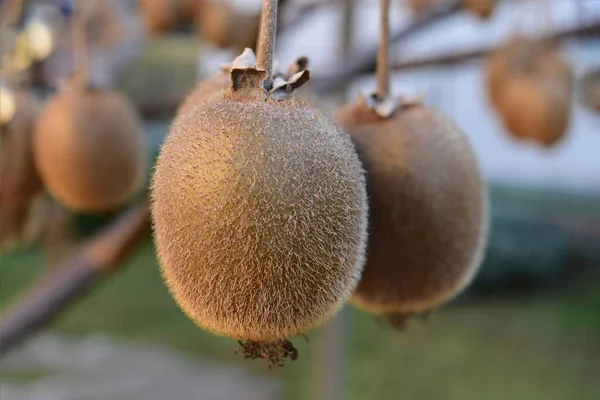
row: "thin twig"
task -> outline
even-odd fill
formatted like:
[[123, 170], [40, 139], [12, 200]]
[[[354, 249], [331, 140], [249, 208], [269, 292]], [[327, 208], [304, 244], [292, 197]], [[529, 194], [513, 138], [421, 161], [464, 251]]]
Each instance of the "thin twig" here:
[[257, 68], [266, 70], [268, 78], [272, 78], [272, 71], [273, 57], [277, 24], [277, 10], [278, 4], [277, 0], [263, 0], [258, 46], [257, 57]]
[[[328, 92], [336, 88], [347, 84], [349, 78], [362, 74], [375, 72], [378, 49], [378, 45], [374, 45], [370, 50], [358, 56], [350, 63], [340, 68], [337, 73], [327, 77], [311, 79], [311, 88], [316, 91], [323, 92]], [[403, 40], [427, 27], [433, 23], [455, 14], [463, 8], [462, 1], [454, 1], [437, 8], [430, 12], [418, 17], [406, 27], [391, 35], [390, 43], [394, 43], [398, 41]]]
[[[464, 62], [470, 60], [484, 57], [498, 49], [498, 45], [487, 46], [482, 47], [440, 55], [440, 54], [408, 60], [403, 60], [392, 64], [392, 69], [396, 71], [401, 70], [415, 69], [425, 67], [450, 65]], [[587, 24], [557, 32], [551, 35], [546, 36], [546, 39], [555, 40], [562, 40], [574, 37], [600, 36], [600, 20]]]
[[77, 253], [65, 261], [63, 265], [35, 284], [31, 288], [9, 311], [3, 311], [3, 320], [0, 329], [0, 357], [4, 356], [65, 311], [84, 295], [88, 294], [100, 280], [123, 265], [122, 261], [133, 252], [137, 243], [149, 232], [150, 225], [148, 203], [143, 203], [128, 211], [108, 227], [86, 242]]
[[389, 94], [390, 90], [389, 45], [389, 16], [390, 0], [381, 0], [380, 11], [380, 36], [379, 47], [377, 57], [377, 65], [376, 69], [377, 83], [377, 96], [381, 99], [386, 98]]

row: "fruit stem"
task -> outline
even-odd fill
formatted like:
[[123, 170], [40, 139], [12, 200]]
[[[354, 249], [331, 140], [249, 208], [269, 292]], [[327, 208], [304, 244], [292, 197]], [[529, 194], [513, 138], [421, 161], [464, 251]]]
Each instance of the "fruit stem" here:
[[75, 72], [78, 83], [84, 88], [88, 85], [89, 77], [88, 52], [86, 23], [86, 11], [89, 1], [79, 0], [75, 2], [74, 7], [75, 7], [73, 21], [73, 48], [75, 64]]
[[273, 57], [277, 24], [277, 16], [278, 0], [263, 0], [261, 16], [260, 30], [258, 39], [257, 62], [257, 68], [267, 70], [267, 79], [264, 85], [267, 90], [270, 90], [272, 83], [272, 71]]
[[381, 0], [380, 7], [380, 40], [377, 58], [377, 67], [376, 71], [377, 81], [377, 95], [379, 99], [383, 99], [389, 95], [390, 87], [389, 79], [390, 75], [389, 58], [389, 16], [390, 0]]

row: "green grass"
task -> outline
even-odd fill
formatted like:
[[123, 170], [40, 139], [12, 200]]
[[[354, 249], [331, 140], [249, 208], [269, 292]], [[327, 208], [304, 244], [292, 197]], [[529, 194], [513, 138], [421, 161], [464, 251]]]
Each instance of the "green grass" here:
[[[354, 400], [372, 399], [459, 400], [564, 400], [568, 399], [589, 400], [600, 398], [600, 283], [591, 282], [588, 287], [553, 295], [460, 304], [438, 311], [425, 325], [414, 320], [405, 332], [399, 333], [387, 327], [375, 318], [349, 307], [345, 310], [343, 330], [347, 340], [344, 358], [347, 398]], [[294, 339], [301, 355], [298, 361], [276, 371], [268, 371], [261, 362], [244, 360], [234, 354], [235, 342], [225, 338], [218, 338], [195, 327], [176, 306], [161, 281], [151, 243], [145, 243], [122, 271], [102, 284], [94, 293], [68, 311], [52, 328], [67, 334], [78, 335], [102, 332], [121, 338], [171, 346], [188, 352], [243, 364], [258, 372], [280, 376], [287, 382], [285, 399], [309, 399], [315, 386], [314, 377], [321, 360], [316, 354], [319, 350], [318, 331], [309, 333], [309, 344], [300, 338]], [[29, 281], [41, 271], [42, 256], [33, 250], [2, 256], [0, 270], [0, 299], [3, 309]]]

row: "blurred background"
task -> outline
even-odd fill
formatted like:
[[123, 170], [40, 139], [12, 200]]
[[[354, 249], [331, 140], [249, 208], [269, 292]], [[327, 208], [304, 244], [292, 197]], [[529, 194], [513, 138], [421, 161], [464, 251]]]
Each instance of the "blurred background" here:
[[[424, 95], [425, 103], [448, 114], [468, 134], [489, 185], [492, 210], [490, 240], [481, 271], [464, 294], [426, 319], [411, 321], [403, 332], [396, 331], [377, 318], [347, 306], [331, 323], [293, 341], [300, 353], [299, 359], [275, 370], [235, 354], [236, 342], [198, 329], [178, 308], [161, 281], [150, 233], [145, 228], [133, 247], [107, 268], [82, 275], [74, 279], [79, 251], [108, 230], [146, 197], [143, 191], [128, 205], [107, 214], [79, 214], [59, 205], [42, 191], [29, 208], [26, 238], [3, 248], [0, 261], [0, 309], [3, 334], [20, 326], [18, 343], [0, 359], [0, 398], [6, 400], [318, 399], [529, 400], [600, 399], [600, 101], [600, 80], [583, 80], [600, 69], [600, 2], [595, 0], [497, 0], [489, 18], [478, 18], [465, 4], [452, 0], [392, 1], [391, 22], [393, 59], [392, 93], [409, 97]], [[214, 74], [255, 40], [261, 0], [201, 1], [191, 17], [183, 13], [181, 0], [85, 0], [89, 9], [87, 26], [90, 82], [126, 94], [142, 116], [148, 161], [154, 160], [180, 101], [204, 78]], [[309, 56], [312, 79], [308, 86], [331, 110], [374, 90], [373, 68], [378, 34], [379, 2], [375, 0], [281, 0], [275, 58], [285, 67], [300, 56]], [[533, 36], [556, 36], [560, 53], [570, 63], [575, 84], [572, 97], [568, 96], [569, 123], [559, 142], [550, 147], [511, 136], [489, 99], [486, 76], [487, 55], [518, 33]], [[73, 70], [70, 1], [2, 1], [2, 28], [3, 65], [11, 65], [11, 77], [3, 73], [2, 79], [27, 88], [43, 103]], [[51, 27], [51, 44], [38, 43], [20, 44], [19, 34], [35, 23]], [[57, 303], [49, 320], [24, 326], [22, 321], [34, 321], [48, 298]], [[69, 293], [58, 301], [52, 293]], [[3, 158], [8, 146], [3, 134]], [[597, 97], [584, 95], [589, 87]]]

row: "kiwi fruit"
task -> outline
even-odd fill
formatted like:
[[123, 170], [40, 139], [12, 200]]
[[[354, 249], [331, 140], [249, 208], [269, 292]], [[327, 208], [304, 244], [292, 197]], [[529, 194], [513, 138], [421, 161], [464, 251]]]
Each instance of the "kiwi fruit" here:
[[11, 88], [4, 84], [0, 88], [0, 106], [2, 117], [0, 124], [0, 238], [0, 246], [4, 247], [9, 244], [13, 244], [23, 239], [24, 229], [28, 220], [30, 207], [37, 196], [44, 189], [33, 159], [32, 144], [35, 123], [39, 110], [38, 100], [33, 94], [22, 88]]
[[296, 353], [287, 339], [324, 322], [341, 308], [357, 284], [363, 266], [367, 223], [366, 193], [363, 169], [349, 137], [325, 114], [302, 99], [290, 95], [291, 91], [308, 80], [309, 72], [303, 71], [285, 82], [281, 79], [269, 80], [266, 70], [239, 61], [252, 56], [248, 49], [234, 64], [230, 73], [230, 87], [197, 106], [185, 117], [174, 122], [159, 155], [152, 183], [151, 207], [157, 250], [164, 279], [171, 293], [185, 313], [201, 327], [214, 333], [238, 339], [246, 356], [274, 359], [273, 348], [279, 355], [295, 357]]
[[205, 0], [200, 7], [196, 15], [196, 28], [202, 39], [207, 41], [217, 48], [233, 48], [241, 50], [245, 48], [256, 48], [256, 40], [259, 28], [260, 19], [258, 15], [239, 12], [229, 4], [223, 1]]
[[140, 0], [139, 3], [140, 10], [145, 25], [148, 31], [153, 34], [160, 34], [171, 30], [181, 24], [181, 14], [185, 5], [185, 0]]
[[48, 101], [41, 113], [36, 125], [33, 146], [35, 160], [44, 183], [53, 197], [70, 210], [89, 213], [102, 213], [111, 211], [129, 201], [141, 188], [144, 182], [147, 162], [143, 135], [140, 121], [131, 103], [123, 96], [116, 92], [97, 90], [75, 86], [61, 91]]
[[369, 312], [388, 316], [393, 321], [402, 321], [410, 315], [423, 313], [453, 298], [472, 280], [480, 264], [487, 234], [487, 200], [486, 189], [473, 151], [466, 137], [452, 121], [437, 111], [418, 104], [403, 105], [390, 115], [383, 116], [362, 97], [358, 102], [344, 107], [336, 114], [336, 119], [351, 136], [367, 174], [367, 191], [369, 202], [369, 233], [366, 264], [359, 284], [351, 300], [353, 304]]
[[479, 18], [486, 19], [490, 17], [494, 9], [495, 4], [495, 0], [463, 0], [463, 4], [464, 8], [473, 14], [479, 17]]
[[600, 68], [586, 72], [580, 79], [578, 85], [579, 99], [580, 103], [592, 110], [600, 113]]
[[495, 53], [491, 55], [487, 65], [488, 93], [506, 128], [513, 137], [534, 142], [544, 146], [554, 145], [565, 135], [570, 119], [573, 81], [569, 64], [561, 56], [552, 42], [515, 37]]

